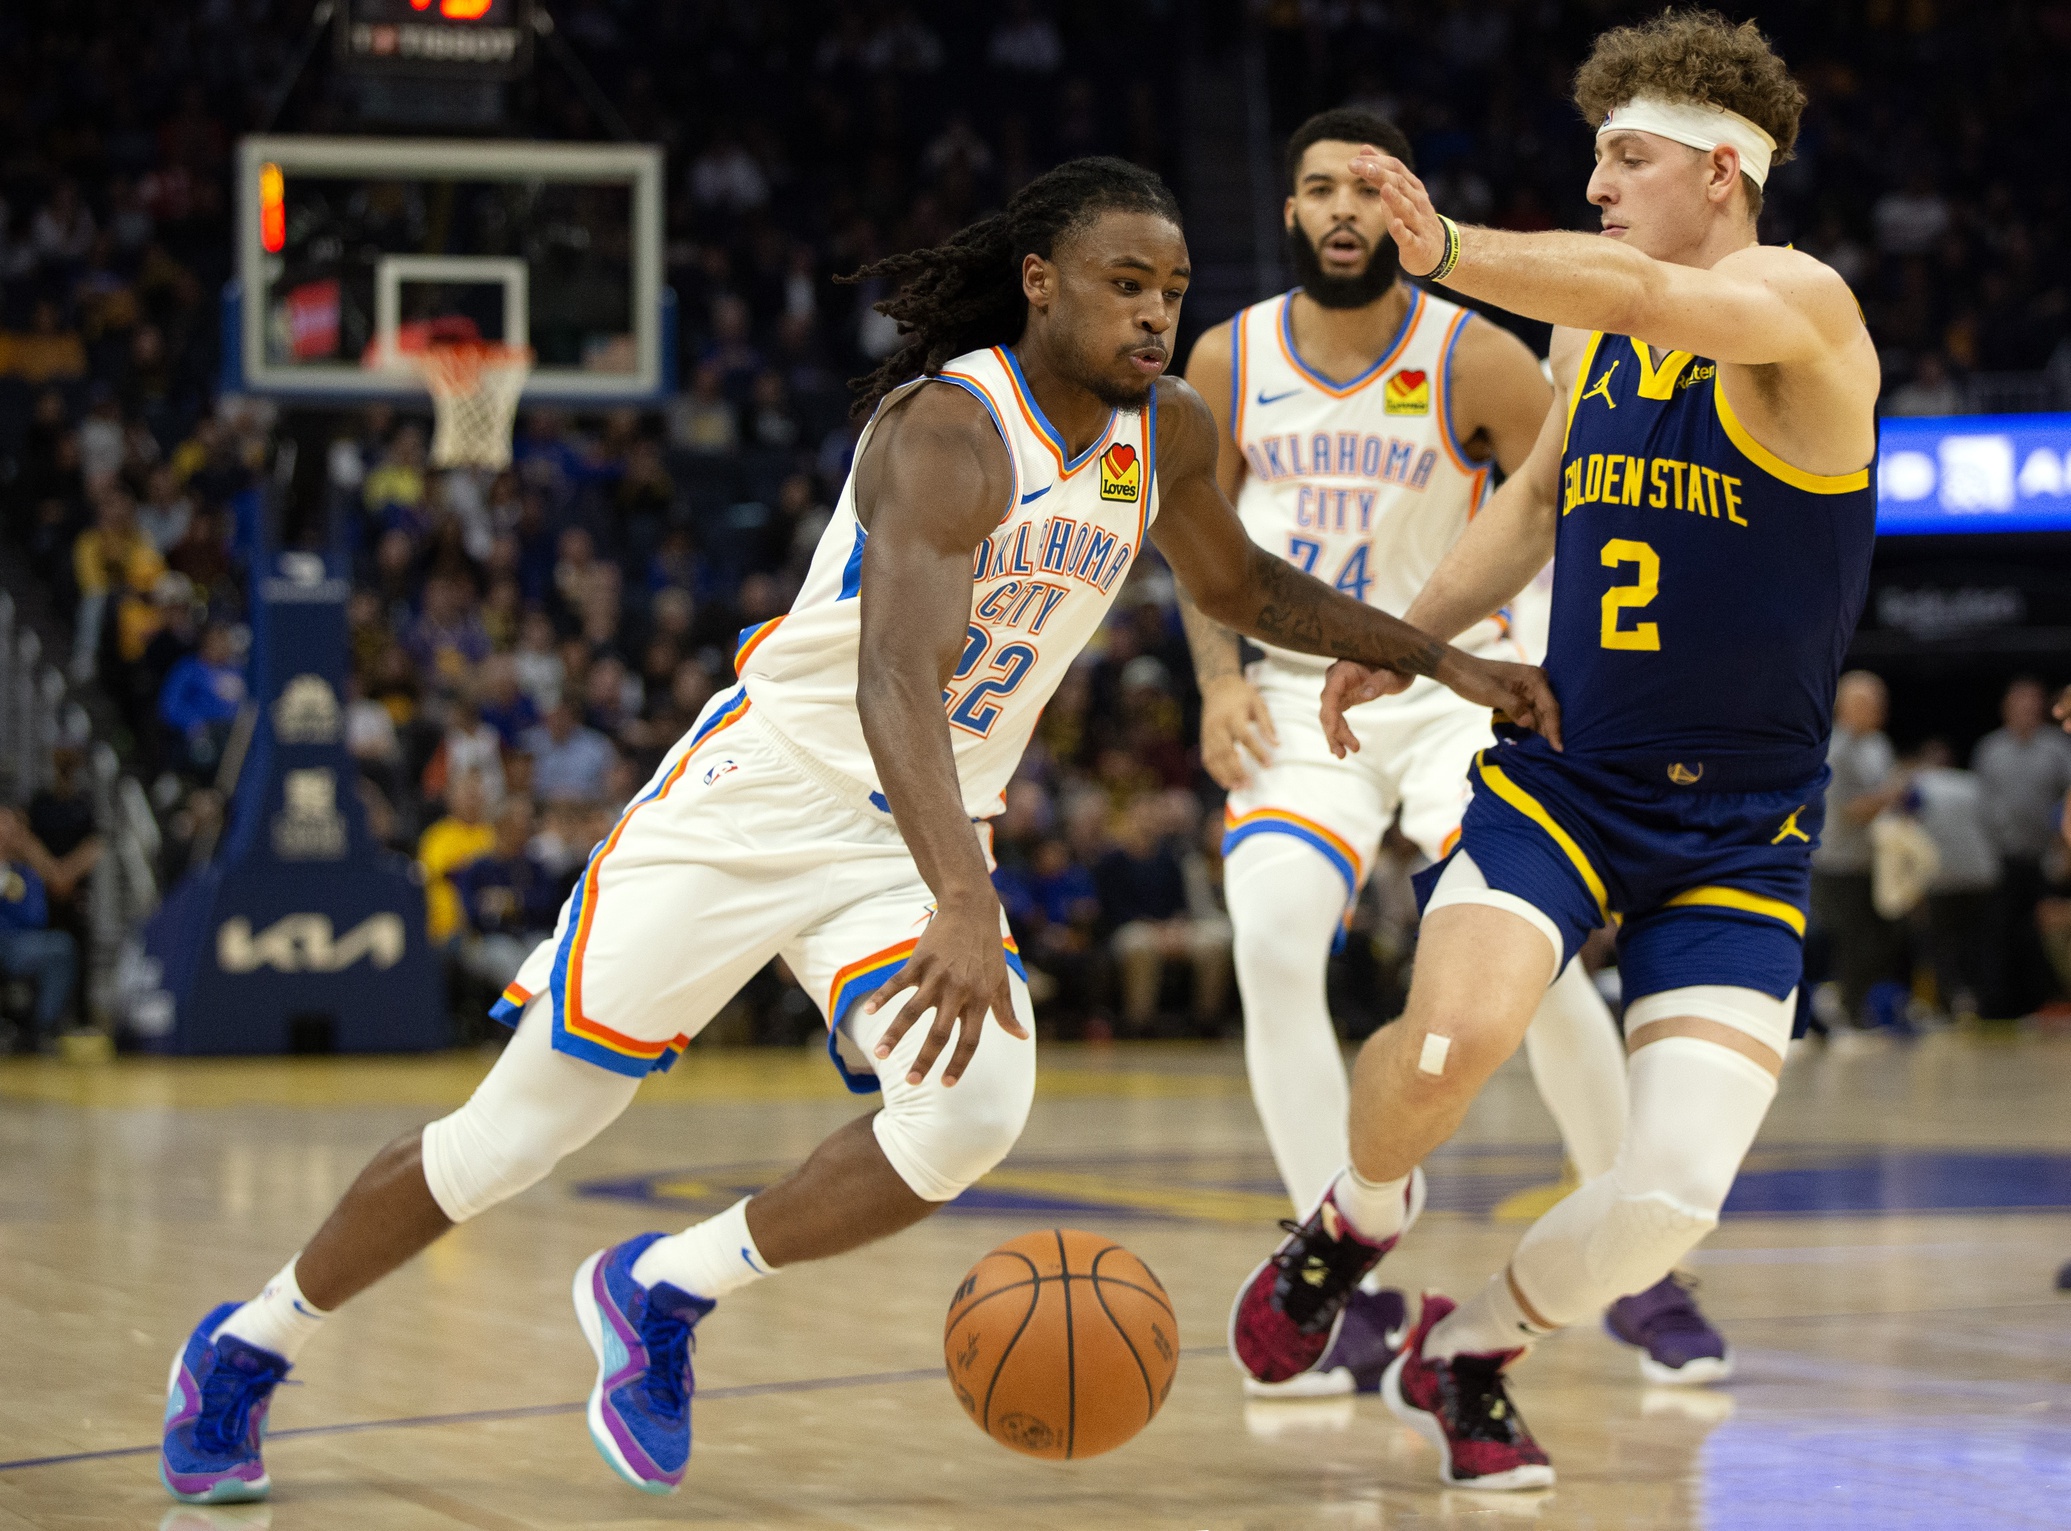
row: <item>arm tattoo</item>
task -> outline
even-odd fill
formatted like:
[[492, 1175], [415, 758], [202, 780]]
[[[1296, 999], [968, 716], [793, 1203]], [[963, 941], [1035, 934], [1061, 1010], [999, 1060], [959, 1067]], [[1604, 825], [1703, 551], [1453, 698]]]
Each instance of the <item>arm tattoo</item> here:
[[1445, 644], [1385, 613], [1355, 601], [1281, 559], [1254, 548], [1252, 559], [1252, 594], [1257, 603], [1249, 629], [1253, 635], [1297, 651], [1349, 658], [1367, 666], [1423, 676], [1434, 675], [1447, 649]]

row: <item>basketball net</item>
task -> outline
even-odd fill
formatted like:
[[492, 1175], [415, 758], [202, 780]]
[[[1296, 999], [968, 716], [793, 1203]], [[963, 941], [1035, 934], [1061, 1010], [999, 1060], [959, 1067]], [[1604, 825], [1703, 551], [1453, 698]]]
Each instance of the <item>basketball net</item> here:
[[435, 404], [436, 422], [430, 453], [431, 465], [441, 468], [470, 467], [501, 470], [511, 463], [513, 426], [518, 403], [533, 366], [534, 355], [530, 348], [476, 341], [432, 342], [413, 356]]

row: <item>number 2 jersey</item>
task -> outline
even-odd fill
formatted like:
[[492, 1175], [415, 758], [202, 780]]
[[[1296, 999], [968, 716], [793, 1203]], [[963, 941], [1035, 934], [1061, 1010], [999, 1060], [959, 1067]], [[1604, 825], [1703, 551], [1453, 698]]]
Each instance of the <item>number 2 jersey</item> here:
[[[964, 806], [973, 819], [994, 815], [1045, 704], [1101, 625], [1157, 514], [1155, 387], [1141, 410], [1115, 410], [1094, 442], [1074, 457], [1039, 407], [1010, 348], [996, 347], [959, 356], [944, 366], [938, 381], [962, 388], [982, 402], [1009, 451], [1014, 485], [996, 528], [974, 552], [970, 616], [964, 649], [944, 697]], [[774, 743], [816, 780], [856, 807], [889, 812], [857, 710], [862, 563], [869, 535], [857, 517], [853, 467], [791, 612], [745, 632], [735, 660], [745, 697]], [[882, 412], [922, 380], [888, 395], [855, 447], [860, 464]]]
[[1567, 408], [1547, 671], [1561, 704], [1567, 754], [1648, 782], [1703, 791], [1762, 792], [1808, 782], [1823, 769], [1837, 677], [1866, 595], [1875, 527], [1875, 507], [1868, 471], [1820, 476], [1787, 465], [1753, 439], [1732, 412], [1713, 362], [1678, 350], [1655, 362], [1645, 343], [1600, 333], [1590, 336]]
[[[1451, 407], [1453, 353], [1471, 311], [1413, 287], [1401, 327], [1376, 363], [1342, 384], [1315, 372], [1295, 349], [1291, 307], [1297, 289], [1241, 311], [1232, 322], [1231, 432], [1247, 463], [1236, 506], [1251, 540], [1360, 600], [1400, 617], [1458, 538], [1485, 494], [1493, 464], [1469, 460], [1454, 430]], [[1509, 632], [1509, 614], [1504, 611], [1458, 636], [1457, 646], [1480, 653]], [[1330, 659], [1263, 646], [1272, 663], [1320, 677]]]

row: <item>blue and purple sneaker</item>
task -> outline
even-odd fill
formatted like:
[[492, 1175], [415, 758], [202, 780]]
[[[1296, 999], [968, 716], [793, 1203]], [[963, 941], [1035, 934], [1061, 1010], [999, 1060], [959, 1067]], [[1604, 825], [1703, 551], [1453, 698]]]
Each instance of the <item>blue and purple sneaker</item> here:
[[690, 1359], [696, 1325], [716, 1304], [664, 1282], [645, 1288], [631, 1276], [632, 1265], [663, 1233], [648, 1233], [593, 1254], [578, 1268], [571, 1292], [580, 1325], [599, 1362], [598, 1380], [588, 1399], [587, 1417], [593, 1444], [618, 1474], [643, 1492], [668, 1495], [680, 1486], [691, 1451], [690, 1400], [695, 1388]]
[[1638, 1365], [1644, 1381], [1659, 1385], [1693, 1385], [1727, 1381], [1733, 1370], [1732, 1356], [1724, 1338], [1701, 1313], [1694, 1300], [1695, 1279], [1673, 1272], [1644, 1292], [1620, 1299], [1605, 1311], [1605, 1327], [1612, 1337], [1641, 1351]]
[[233, 1302], [216, 1307], [200, 1322], [175, 1360], [170, 1374], [159, 1472], [166, 1487], [179, 1501], [207, 1504], [264, 1500], [271, 1488], [261, 1455], [265, 1421], [274, 1390], [291, 1368], [286, 1360], [232, 1335], [216, 1335], [216, 1330], [241, 1305]]

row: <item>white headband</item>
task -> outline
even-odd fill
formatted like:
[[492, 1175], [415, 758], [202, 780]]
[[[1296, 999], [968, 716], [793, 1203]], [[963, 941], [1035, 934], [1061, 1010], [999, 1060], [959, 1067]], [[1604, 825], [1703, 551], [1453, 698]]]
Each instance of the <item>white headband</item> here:
[[1642, 95], [1612, 110], [1598, 130], [1598, 139], [1613, 131], [1634, 130], [1655, 134], [1706, 152], [1724, 143], [1739, 152], [1741, 169], [1758, 187], [1764, 187], [1776, 146], [1775, 140], [1757, 124], [1737, 113], [1712, 105]]

